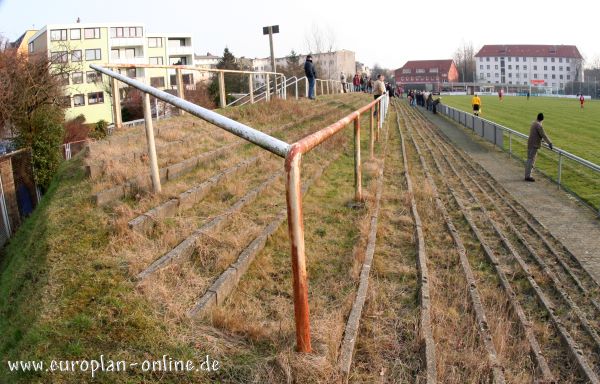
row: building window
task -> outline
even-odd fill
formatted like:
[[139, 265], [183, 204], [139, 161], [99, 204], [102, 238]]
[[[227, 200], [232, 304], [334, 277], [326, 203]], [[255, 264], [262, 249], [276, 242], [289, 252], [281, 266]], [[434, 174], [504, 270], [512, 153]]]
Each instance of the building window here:
[[133, 37], [143, 37], [143, 28], [141, 27], [113, 27], [110, 29], [110, 33], [112, 38]]
[[555, 66], [551, 66], [551, 70], [554, 71], [555, 71]]
[[566, 71], [570, 71], [570, 67], [568, 65], [566, 68]]
[[75, 84], [82, 84], [83, 82], [83, 72], [73, 72], [71, 76], [72, 76], [72, 83]]
[[[87, 71], [86, 74], [86, 82], [89, 83], [97, 83], [102, 81], [102, 75], [99, 73], [95, 71]], [[90, 104], [92, 103], [88, 101], [89, 105]]]
[[498, 65], [493, 66], [495, 67], [495, 70], [498, 70]]
[[508, 57], [508, 62], [511, 62], [512, 61], [512, 57]]
[[72, 107], [71, 102], [71, 97], [69, 96], [64, 96], [59, 99], [59, 101], [60, 105], [65, 108], [70, 108]]
[[161, 56], [157, 57], [149, 57], [149, 64], [154, 65], [164, 65], [164, 61], [163, 57], [159, 57]]
[[425, 69], [421, 69], [419, 68], [414, 72], [419, 73], [425, 73]]
[[519, 70], [519, 65], [516, 65], [515, 68], [517, 70]]
[[551, 58], [551, 62], [555, 62], [555, 58], [553, 58], [555, 57]]
[[73, 95], [73, 106], [75, 107], [84, 106], [85, 104], [85, 99], [83, 94], [75, 94], [77, 95]]
[[486, 57], [486, 61], [489, 62], [490, 61], [490, 57]]
[[547, 62], [547, 57], [542, 58], [545, 59], [542, 61]]
[[559, 66], [559, 71], [563, 71], [563, 66]]
[[148, 47], [151, 48], [155, 48], [162, 47], [163, 45], [163, 39], [158, 37], [150, 37], [152, 38], [148, 38]]
[[67, 51], [58, 51], [54, 52], [51, 52], [51, 61], [54, 63], [66, 63], [67, 61], [68, 55]]
[[86, 60], [89, 61], [97, 60], [101, 60], [101, 49], [86, 49], [85, 54]]
[[561, 73], [559, 76], [560, 81], [561, 80], [563, 80], [563, 76]]
[[134, 68], [129, 68], [124, 72], [126, 72], [126, 76], [132, 78], [136, 78], [136, 69]]
[[487, 65], [487, 69], [489, 70], [490, 69], [490, 65]]
[[490, 78], [491, 76], [491, 74], [489, 73], [487, 73], [487, 78]]
[[80, 50], [75, 50], [71, 51], [71, 61], [74, 62], [80, 62], [82, 59], [82, 51]]
[[28, 51], [29, 53], [33, 53], [34, 49], [34, 43], [33, 41], [29, 43], [28, 46]]
[[515, 77], [518, 78], [520, 77], [520, 74], [518, 73], [516, 73]]
[[497, 73], [495, 73], [495, 78], [498, 78], [499, 76], [499, 74]]
[[559, 58], [559, 63], [562, 63], [563, 61], [563, 59], [561, 58]]
[[546, 74], [544, 74], [544, 79], [548, 79], [548, 75]]
[[512, 84], [512, 81], [509, 81], [509, 84]]
[[526, 62], [526, 57], [523, 57], [522, 60], [524, 62]]
[[135, 48], [126, 48], [125, 51], [125, 58], [127, 59], [131, 59], [135, 58]]
[[544, 67], [544, 71], [547, 71], [547, 68], [549, 67], [545, 66]]
[[57, 75], [59, 85], [64, 86], [68, 86], [69, 84], [69, 74], [67, 73], [62, 73]]
[[53, 41], [66, 41], [67, 39], [67, 30], [65, 29], [56, 29], [50, 31], [50, 40]]
[[429, 73], [438, 73], [438, 68], [430, 68], [429, 71]]
[[556, 79], [556, 75], [554, 74], [552, 74], [552, 79]]
[[517, 62], [519, 62], [519, 57], [516, 57], [515, 60]]
[[482, 63], [480, 66], [481, 71], [482, 70], [484, 69], [484, 65]]
[[497, 62], [498, 61], [498, 57], [493, 58], [496, 60], [493, 60]]
[[100, 28], [85, 28], [84, 31], [84, 38], [87, 39], [99, 39], [101, 38], [100, 33]]
[[570, 58], [566, 58], [565, 61], [567, 63], [571, 62], [570, 61]]
[[526, 73], [524, 73], [524, 78], [528, 78], [528, 74]]
[[533, 57], [533, 62], [537, 62], [537, 57]]
[[533, 70], [537, 70], [537, 65], [534, 65], [533, 68]]
[[165, 81], [164, 77], [151, 77], [150, 82], [151, 80], [151, 86], [156, 88], [160, 88], [165, 86]]
[[525, 70], [527, 70], [528, 69], [527, 65], [524, 65], [523, 68]]
[[538, 74], [536, 73], [533, 74], [534, 79], [537, 79], [538, 78]]
[[88, 103], [89, 105], [94, 104], [104, 103], [104, 93], [102, 92], [95, 92], [91, 93], [88, 93]]
[[508, 65], [508, 69], [511, 70], [512, 69], [512, 65]]
[[120, 54], [119, 49], [111, 49], [111, 59], [118, 59], [120, 58]]
[[572, 77], [568, 74], [566, 77], [567, 80], [570, 80], [571, 78]]
[[81, 29], [70, 29], [70, 39], [73, 40], [80, 40], [81, 38]]
[[512, 73], [509, 73], [508, 76], [510, 78], [512, 78]]

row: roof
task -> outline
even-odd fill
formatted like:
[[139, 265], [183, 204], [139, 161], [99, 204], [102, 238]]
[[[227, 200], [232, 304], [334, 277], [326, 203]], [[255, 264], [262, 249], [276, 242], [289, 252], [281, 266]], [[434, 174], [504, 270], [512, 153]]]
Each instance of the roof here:
[[409, 69], [414, 70], [419, 69], [423, 69], [427, 70], [433, 68], [437, 68], [441, 72], [448, 72], [453, 64], [453, 59], [445, 59], [443, 60], [429, 60], [411, 61], [407, 61], [404, 66], [398, 69]]
[[582, 56], [576, 46], [572, 45], [484, 45], [474, 57], [495, 57], [499, 56], [512, 57], [560, 57], [582, 59]]

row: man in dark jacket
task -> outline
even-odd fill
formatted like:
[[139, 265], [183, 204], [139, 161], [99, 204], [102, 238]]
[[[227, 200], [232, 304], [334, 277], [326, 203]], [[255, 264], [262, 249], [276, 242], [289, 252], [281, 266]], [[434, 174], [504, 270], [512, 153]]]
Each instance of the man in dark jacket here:
[[311, 55], [307, 55], [306, 60], [304, 66], [305, 74], [308, 80], [309, 86], [308, 97], [313, 100], [315, 99], [314, 90], [315, 84], [315, 80], [317, 75], [315, 69], [315, 68], [312, 62], [312, 57]]
[[540, 149], [542, 140], [546, 142], [551, 149], [553, 148], [553, 144], [546, 134], [542, 126], [544, 118], [543, 113], [539, 113], [536, 120], [531, 124], [530, 131], [528, 141], [528, 156], [526, 164], [525, 173], [525, 181], [532, 182], [536, 180], [531, 177], [531, 173], [535, 163], [537, 152]]

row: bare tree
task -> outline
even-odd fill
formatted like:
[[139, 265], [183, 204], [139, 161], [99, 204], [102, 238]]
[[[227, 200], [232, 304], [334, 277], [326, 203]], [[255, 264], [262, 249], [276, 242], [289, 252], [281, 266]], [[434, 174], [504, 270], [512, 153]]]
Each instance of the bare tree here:
[[456, 50], [454, 56], [454, 60], [459, 74], [459, 78], [461, 82], [473, 82], [477, 80], [475, 78], [476, 74], [475, 50], [472, 43], [473, 42], [463, 42], [461, 47]]

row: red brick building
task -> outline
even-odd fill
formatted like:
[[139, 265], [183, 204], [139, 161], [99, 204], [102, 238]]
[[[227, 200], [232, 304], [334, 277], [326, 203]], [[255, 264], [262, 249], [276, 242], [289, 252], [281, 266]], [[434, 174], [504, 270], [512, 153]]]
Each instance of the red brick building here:
[[438, 89], [440, 83], [458, 82], [458, 71], [452, 59], [447, 60], [431, 60], [409, 61], [402, 67], [395, 71], [395, 80], [398, 85], [404, 87], [408, 86], [419, 85], [433, 89]]

